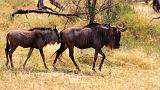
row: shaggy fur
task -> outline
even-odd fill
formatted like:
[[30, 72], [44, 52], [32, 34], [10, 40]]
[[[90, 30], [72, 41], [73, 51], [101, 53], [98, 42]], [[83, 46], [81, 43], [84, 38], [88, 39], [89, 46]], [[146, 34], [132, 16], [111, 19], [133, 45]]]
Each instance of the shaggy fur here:
[[95, 64], [97, 57], [98, 53], [102, 55], [102, 60], [99, 67], [99, 70], [101, 70], [103, 62], [105, 58], [105, 54], [103, 53], [101, 49], [104, 45], [113, 48], [119, 48], [120, 44], [119, 45], [120, 41], [121, 33], [120, 34], [121, 28], [115, 27], [106, 26], [101, 24], [95, 23], [94, 24], [90, 24], [85, 26], [81, 28], [69, 28], [64, 30], [60, 32], [61, 40], [62, 41], [61, 44], [60, 48], [55, 52], [56, 56], [55, 61], [54, 59], [53, 65], [55, 68], [55, 64], [57, 60], [60, 55], [61, 54], [67, 49], [65, 48], [69, 48], [69, 56], [78, 70], [80, 70], [78, 66], [75, 61], [73, 54], [74, 54], [74, 46], [81, 49], [92, 48], [96, 49], [95, 50], [95, 53], [93, 66], [92, 70], [96, 71], [95, 70]]
[[34, 28], [29, 30], [17, 31], [10, 32], [8, 33], [6, 38], [7, 40], [5, 51], [7, 60], [6, 65], [7, 67], [8, 65], [9, 60], [10, 58], [11, 67], [14, 67], [12, 61], [12, 55], [14, 51], [15, 51], [18, 46], [20, 46], [24, 48], [30, 48], [27, 58], [23, 66], [24, 67], [32, 53], [34, 48], [39, 49], [41, 55], [44, 63], [45, 68], [47, 69], [47, 67], [45, 63], [45, 58], [43, 52], [43, 47], [50, 43], [53, 44], [56, 42], [58, 43], [60, 42], [59, 33], [58, 35], [58, 30], [56, 29], [49, 28], [37, 27], [39, 28]]

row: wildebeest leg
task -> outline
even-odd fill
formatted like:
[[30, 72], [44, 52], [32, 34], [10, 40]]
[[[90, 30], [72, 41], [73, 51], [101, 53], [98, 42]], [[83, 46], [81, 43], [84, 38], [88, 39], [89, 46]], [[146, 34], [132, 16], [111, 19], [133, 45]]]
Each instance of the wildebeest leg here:
[[102, 66], [105, 58], [105, 54], [101, 51], [103, 50], [99, 50], [99, 52], [102, 56], [102, 58], [101, 62], [99, 66], [99, 70], [101, 71]]
[[41, 55], [44, 65], [45, 69], [49, 69], [48, 68], [45, 62], [45, 57], [43, 51], [43, 49], [39, 49]]
[[23, 69], [25, 69], [25, 66], [32, 53], [34, 49], [35, 48], [30, 48], [29, 52], [25, 61], [23, 65]]
[[6, 54], [7, 61], [6, 62], [6, 68], [8, 65], [9, 61], [8, 54]]
[[73, 52], [74, 47], [70, 47], [69, 50], [69, 56], [71, 59], [73, 63], [78, 70], [79, 71], [81, 71], [75, 61], [74, 56], [74, 50]]
[[57, 60], [62, 53], [66, 50], [67, 46], [62, 42], [61, 41], [61, 45], [59, 49], [55, 52], [56, 56], [56, 57], [53, 63], [53, 67], [56, 69], [55, 65], [57, 61]]
[[95, 71], [95, 64], [97, 59], [98, 53], [98, 52], [99, 51], [95, 50], [94, 60], [92, 70]]
[[8, 66], [9, 60], [9, 49], [7, 50], [5, 50], [6, 57], [7, 61], [6, 62], [6, 66]]
[[9, 56], [12, 69], [14, 66], [12, 60], [12, 55], [15, 50], [17, 47], [17, 46], [13, 47], [9, 50]]

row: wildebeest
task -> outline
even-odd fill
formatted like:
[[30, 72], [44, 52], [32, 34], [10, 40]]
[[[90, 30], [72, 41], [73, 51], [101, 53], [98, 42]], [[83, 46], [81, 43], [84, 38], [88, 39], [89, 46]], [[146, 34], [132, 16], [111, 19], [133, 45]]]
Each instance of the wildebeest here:
[[80, 28], [69, 28], [64, 30], [60, 32], [61, 41], [61, 45], [59, 49], [55, 52], [56, 56], [56, 57], [53, 63], [53, 67], [56, 68], [55, 65], [57, 61], [57, 60], [62, 53], [68, 48], [69, 48], [69, 56], [73, 62], [76, 68], [80, 71], [80, 69], [76, 63], [74, 57], [74, 46], [81, 49], [92, 48], [96, 49], [95, 50], [93, 66], [92, 70], [96, 71], [95, 70], [95, 65], [98, 54], [98, 53], [102, 55], [102, 59], [100, 64], [99, 67], [100, 72], [105, 58], [105, 54], [103, 53], [101, 49], [104, 45], [107, 46], [112, 47], [110, 48], [115, 48], [115, 49], [120, 47], [120, 44], [121, 32], [125, 31], [127, 29], [123, 26], [124, 27], [118, 27], [110, 26], [109, 24], [105, 24], [93, 23], [91, 24], [90, 24]]
[[153, 0], [153, 7], [154, 11], [159, 12], [160, 8], [160, 0]]
[[12, 59], [12, 55], [14, 51], [15, 51], [18, 46], [20, 46], [24, 48], [30, 48], [29, 52], [27, 56], [27, 58], [24, 63], [23, 66], [24, 69], [25, 67], [25, 66], [32, 53], [34, 49], [34, 48], [39, 49], [39, 51], [43, 60], [44, 66], [47, 70], [48, 69], [45, 62], [45, 57], [43, 51], [43, 47], [47, 45], [48, 44], [55, 44], [55, 42], [59, 43], [60, 41], [60, 39], [58, 31], [55, 26], [55, 28], [54, 28], [36, 27], [38, 28], [34, 28], [29, 30], [25, 30], [9, 32], [6, 37], [7, 43], [6, 41], [6, 46], [5, 50], [7, 61], [6, 60], [6, 65], [7, 67], [10, 59], [11, 67], [15, 67], [13, 65]]
[[[64, 7], [59, 3], [55, 0], [49, 0], [50, 3], [55, 6], [61, 10], [64, 10]], [[37, 6], [39, 10], [45, 10], [46, 8], [46, 6], [44, 6], [44, 0], [38, 0]]]

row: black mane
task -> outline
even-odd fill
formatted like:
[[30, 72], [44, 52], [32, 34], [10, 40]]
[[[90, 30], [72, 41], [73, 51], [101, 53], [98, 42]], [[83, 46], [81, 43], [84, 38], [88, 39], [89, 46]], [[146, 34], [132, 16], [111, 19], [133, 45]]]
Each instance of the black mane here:
[[96, 23], [91, 23], [83, 27], [94, 27], [102, 24]]
[[52, 30], [52, 28], [40, 27], [37, 27], [33, 28], [28, 30], [28, 31], [41, 30], [41, 31]]

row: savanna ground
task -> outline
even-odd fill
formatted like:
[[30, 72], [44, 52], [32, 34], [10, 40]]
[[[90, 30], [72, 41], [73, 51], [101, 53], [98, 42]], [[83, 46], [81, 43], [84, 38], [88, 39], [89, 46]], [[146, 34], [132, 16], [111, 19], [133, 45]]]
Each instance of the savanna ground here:
[[[75, 56], [76, 60], [82, 71], [80, 73], [76, 73], [75, 68], [68, 56], [68, 52], [66, 51], [61, 59], [64, 63], [58, 61], [57, 65], [58, 71], [52, 70], [52, 62], [55, 56], [51, 57], [54, 52], [59, 48], [59, 45], [49, 45], [44, 48], [45, 55], [47, 64], [50, 70], [46, 71], [43, 66], [41, 58], [39, 54], [38, 50], [34, 50], [33, 54], [28, 62], [25, 70], [22, 69], [22, 66], [28, 52], [28, 49], [18, 48], [13, 55], [13, 60], [15, 67], [15, 69], [5, 67], [6, 60], [4, 51], [5, 47], [6, 39], [5, 40], [6, 35], [9, 31], [25, 29], [31, 28], [37, 26], [49, 26], [52, 24], [56, 24], [60, 32], [63, 29], [66, 19], [59, 17], [53, 16], [32, 14], [28, 15], [28, 19], [23, 15], [15, 16], [14, 20], [10, 18], [9, 14], [18, 8], [35, 8], [37, 2], [31, 2], [32, 0], [19, 0], [18, 2], [15, 0], [0, 0], [0, 6], [1, 10], [0, 15], [0, 74], [0, 90], [35, 90], [67, 90], [73, 89], [80, 90], [84, 89], [91, 90], [126, 90], [160, 90], [160, 35], [160, 25], [159, 20], [154, 20], [150, 22], [151, 18], [158, 16], [152, 9], [150, 5], [138, 4], [134, 4], [130, 6], [131, 11], [123, 12], [123, 15], [119, 17], [118, 21], [126, 22], [125, 23], [128, 29], [128, 30], [122, 34], [121, 48], [117, 50], [110, 50], [104, 47], [103, 50], [107, 57], [101, 72], [97, 69], [96, 73], [91, 70], [93, 60], [94, 50], [92, 49], [80, 50], [75, 48]], [[67, 27], [74, 26], [81, 26], [87, 23], [80, 20], [75, 21], [77, 22], [67, 24]], [[97, 21], [103, 22], [103, 18], [97, 15]], [[98, 67], [101, 57], [99, 55], [96, 66]], [[49, 2], [45, 2], [49, 5]]]

